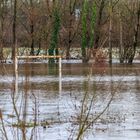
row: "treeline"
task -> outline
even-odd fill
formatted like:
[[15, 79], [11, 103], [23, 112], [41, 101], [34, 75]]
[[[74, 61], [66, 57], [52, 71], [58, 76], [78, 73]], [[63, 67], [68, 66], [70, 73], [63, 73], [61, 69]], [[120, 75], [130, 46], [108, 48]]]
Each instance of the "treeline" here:
[[99, 49], [104, 48], [108, 48], [109, 63], [112, 63], [112, 50], [114, 47], [119, 49], [118, 55], [121, 63], [132, 63], [134, 59], [137, 48], [140, 46], [140, 0], [0, 0], [0, 59], [3, 60], [3, 51], [5, 47], [12, 48], [12, 58], [14, 58], [16, 50], [15, 47], [21, 47], [30, 48], [30, 55], [38, 55], [42, 48], [47, 54], [47, 49], [50, 55], [54, 54], [54, 50], [57, 55], [59, 48], [66, 50], [66, 58], [70, 60], [70, 48], [75, 47], [81, 48], [83, 62], [88, 62], [92, 56], [94, 57]]

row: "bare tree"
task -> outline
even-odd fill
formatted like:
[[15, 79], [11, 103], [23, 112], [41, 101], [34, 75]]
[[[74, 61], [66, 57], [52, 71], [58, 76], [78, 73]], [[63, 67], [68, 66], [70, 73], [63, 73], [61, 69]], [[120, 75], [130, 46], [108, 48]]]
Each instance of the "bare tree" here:
[[101, 0], [97, 2], [98, 9], [97, 16], [96, 28], [95, 32], [95, 36], [94, 39], [95, 37], [94, 44], [94, 49], [97, 49], [99, 46], [100, 36], [101, 32], [100, 29], [102, 25], [103, 13], [106, 3], [106, 0]]
[[13, 23], [12, 27], [13, 37], [13, 43], [12, 56], [13, 61], [15, 59], [16, 47], [15, 49], [16, 45], [16, 31], [17, 17], [17, 0], [14, 0], [13, 9]]
[[[120, 24], [119, 23], [120, 29], [120, 47], [119, 51], [120, 61], [122, 63], [132, 63], [134, 59], [136, 51], [138, 44], [139, 33], [140, 27], [140, 2], [138, 1], [129, 1], [126, 3], [121, 3], [119, 4], [123, 4], [119, 12]], [[124, 8], [123, 12], [122, 9], [122, 8]]]
[[[75, 20], [76, 17], [75, 16], [76, 4], [77, 0], [69, 0], [68, 3], [69, 1], [68, 6], [68, 11], [67, 13], [66, 11], [65, 17], [66, 15], [65, 20], [64, 22], [68, 24], [66, 25], [65, 26], [65, 27], [67, 34], [68, 37], [67, 38], [65, 41], [67, 46], [66, 47], [66, 58], [69, 59], [70, 57], [70, 49], [72, 45], [74, 39], [76, 35], [76, 32], [78, 27], [75, 25], [77, 25], [76, 22], [79, 22]], [[70, 19], [67, 19], [67, 15], [69, 18]], [[67, 8], [66, 10], [67, 11]]]
[[113, 14], [112, 16], [113, 12], [113, 5], [112, 0], [110, 0], [109, 3], [109, 63], [112, 64], [112, 18]]
[[138, 0], [136, 3], [138, 6], [136, 12], [136, 26], [135, 24], [134, 29], [133, 41], [131, 51], [130, 53], [132, 53], [128, 55], [130, 55], [129, 58], [128, 63], [132, 63], [135, 56], [136, 50], [136, 48], [138, 44], [138, 38], [140, 27], [140, 3]]
[[1, 29], [0, 36], [0, 59], [2, 63], [3, 57], [3, 47], [4, 43], [3, 45], [4, 35], [4, 29], [5, 15], [6, 17], [5, 13], [7, 2], [6, 4], [5, 0], [1, 0], [3, 1], [0, 1], [0, 14], [1, 12], [0, 17], [0, 25]]

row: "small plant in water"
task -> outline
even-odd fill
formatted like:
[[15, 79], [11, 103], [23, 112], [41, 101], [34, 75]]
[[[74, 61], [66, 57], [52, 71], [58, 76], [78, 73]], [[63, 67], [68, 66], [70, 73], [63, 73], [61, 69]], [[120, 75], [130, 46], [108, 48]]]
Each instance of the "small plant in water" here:
[[107, 54], [104, 53], [102, 49], [98, 49], [97, 51], [96, 49], [95, 62], [96, 63], [105, 63], [107, 58]]

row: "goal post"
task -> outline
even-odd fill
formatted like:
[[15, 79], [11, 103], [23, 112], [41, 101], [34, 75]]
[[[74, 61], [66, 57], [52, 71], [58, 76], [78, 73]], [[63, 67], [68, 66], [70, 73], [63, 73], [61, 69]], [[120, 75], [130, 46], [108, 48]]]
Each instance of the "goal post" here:
[[15, 63], [14, 61], [15, 65], [14, 63], [15, 67], [15, 72], [16, 84], [15, 85], [17, 90], [18, 88], [18, 59], [28, 59], [43, 58], [58, 58], [59, 60], [59, 92], [61, 95], [62, 87], [62, 56], [60, 55], [55, 55], [51, 56], [47, 55], [40, 55], [36, 56], [15, 56]]

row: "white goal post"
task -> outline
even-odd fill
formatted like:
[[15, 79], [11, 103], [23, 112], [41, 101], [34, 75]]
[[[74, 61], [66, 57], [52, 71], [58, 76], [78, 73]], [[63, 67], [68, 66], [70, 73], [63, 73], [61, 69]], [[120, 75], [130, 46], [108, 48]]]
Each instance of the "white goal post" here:
[[28, 59], [43, 58], [58, 58], [59, 60], [59, 92], [61, 95], [62, 87], [62, 56], [60, 55], [48, 56], [50, 55], [40, 55], [36, 56], [15, 56], [15, 63], [14, 61], [15, 65], [15, 74], [16, 82], [15, 87], [18, 92], [18, 59]]

